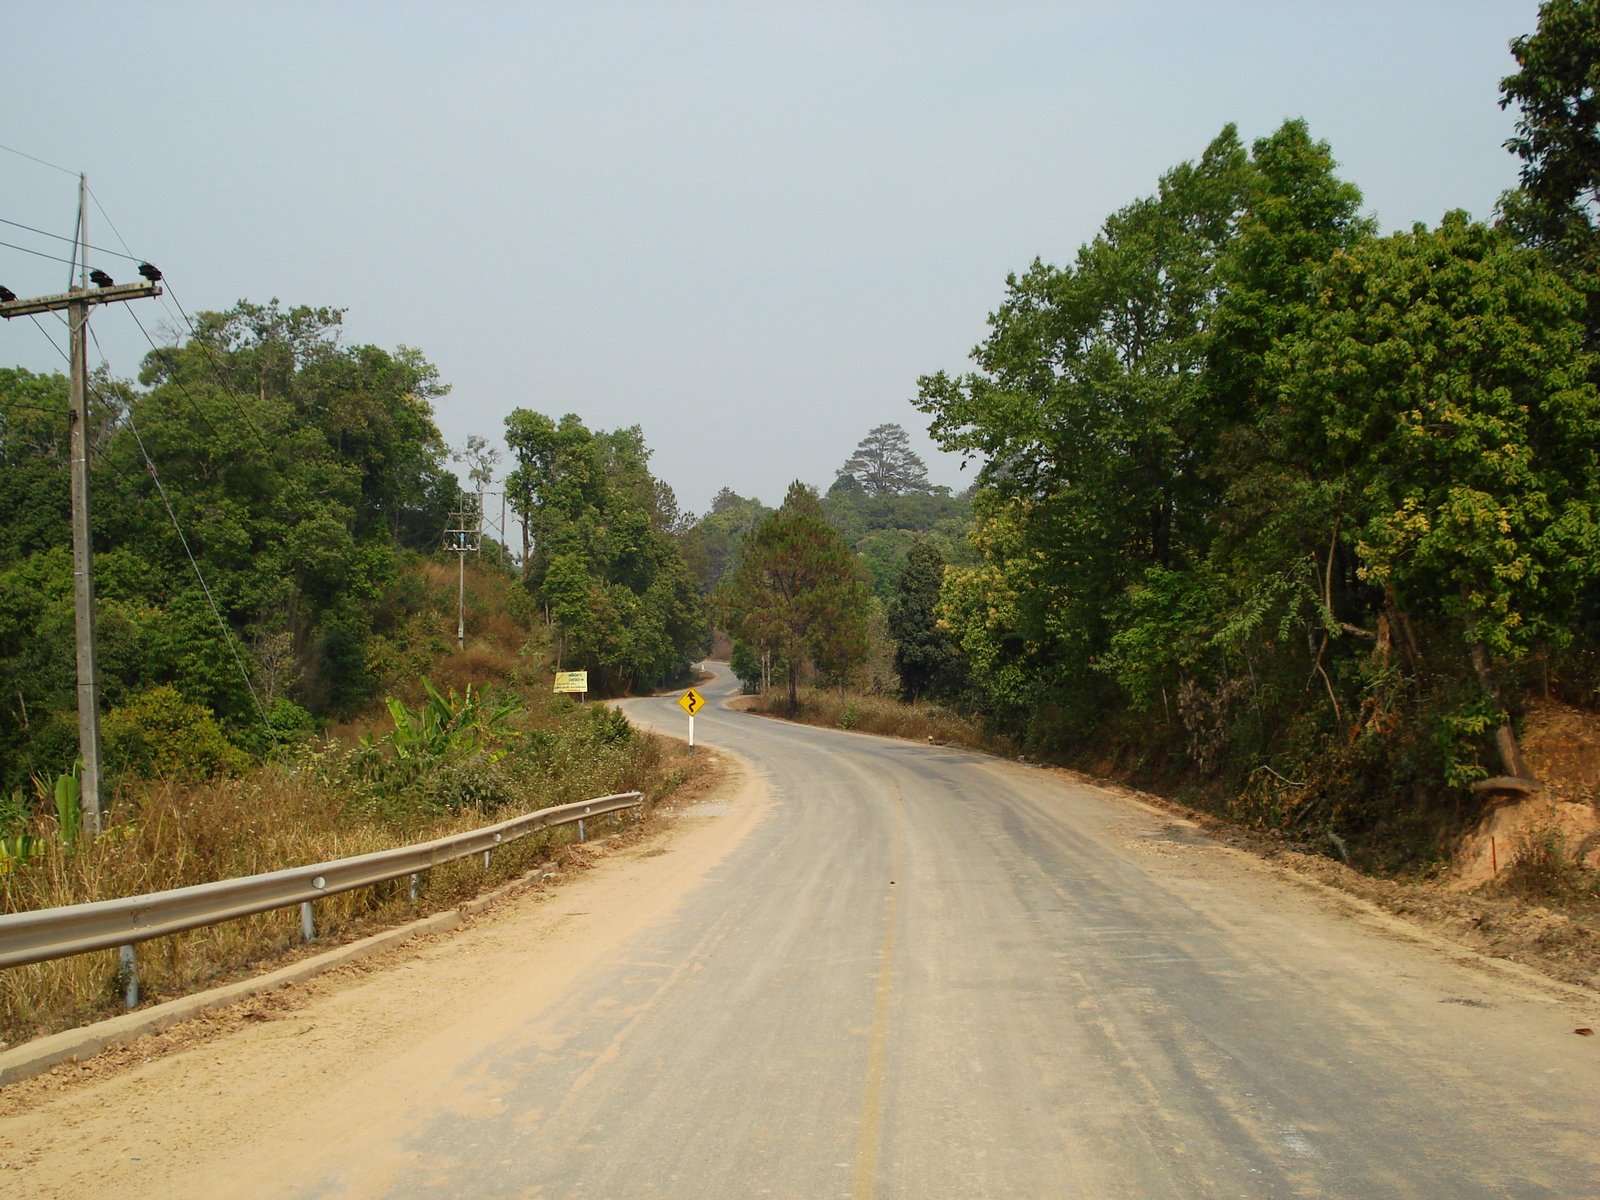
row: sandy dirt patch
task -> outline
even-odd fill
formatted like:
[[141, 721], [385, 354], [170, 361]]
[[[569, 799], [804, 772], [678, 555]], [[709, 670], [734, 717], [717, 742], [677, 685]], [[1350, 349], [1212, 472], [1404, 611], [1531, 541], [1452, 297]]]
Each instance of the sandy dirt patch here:
[[[10, 1197], [211, 1197], [259, 1193], [264, 1181], [294, 1178], [317, 1147], [336, 1143], [354, 1122], [382, 1114], [400, 1124], [413, 1097], [449, 1090], [448, 1069], [488, 1039], [508, 1035], [569, 992], [574, 980], [623, 941], [670, 917], [676, 906], [761, 819], [769, 806], [762, 782], [730, 764], [715, 792], [675, 797], [656, 837], [586, 849], [590, 865], [560, 886], [523, 893], [449, 934], [420, 939], [388, 954], [200, 1018], [80, 1065], [65, 1066], [0, 1091], [0, 1191]], [[371, 1163], [362, 1185], [375, 1192], [404, 1162]]]

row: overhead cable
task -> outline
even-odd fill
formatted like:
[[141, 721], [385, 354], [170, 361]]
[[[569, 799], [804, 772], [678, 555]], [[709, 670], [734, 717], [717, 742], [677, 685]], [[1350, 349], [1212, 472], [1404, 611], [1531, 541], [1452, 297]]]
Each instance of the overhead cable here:
[[[192, 569], [230, 650], [259, 717], [273, 743], [275, 750], [279, 748], [278, 739], [265, 713], [231, 631], [222, 615], [177, 518], [155, 466], [138, 430], [131, 402], [125, 410], [128, 427], [138, 445], [146, 467], [167, 512], [169, 519], [190, 562]], [[96, 336], [90, 331], [97, 350], [104, 357]], [[107, 399], [101, 395], [102, 404]]]
[[[76, 244], [76, 239], [37, 228], [4, 218], [0, 218], [1, 223], [71, 244]], [[97, 252], [131, 260], [135, 262], [143, 262], [144, 260], [130, 254], [92, 245], [88, 248]]]
[[0, 149], [70, 175], [76, 177], [81, 173], [47, 161], [9, 146], [0, 145]]

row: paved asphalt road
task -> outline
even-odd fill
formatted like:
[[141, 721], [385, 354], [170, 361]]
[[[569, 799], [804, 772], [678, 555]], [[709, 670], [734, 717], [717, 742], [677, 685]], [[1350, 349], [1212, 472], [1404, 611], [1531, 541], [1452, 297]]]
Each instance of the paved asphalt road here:
[[[1600, 1039], [1573, 1036], [1575, 1025], [1600, 1025], [1598, 1000], [1486, 968], [1379, 915], [1351, 917], [1345, 904], [1158, 812], [1057, 774], [958, 751], [798, 726], [718, 708], [733, 687], [722, 667], [697, 733], [741, 759], [750, 785], [733, 799], [690, 807], [673, 837], [620, 850], [556, 890], [504, 905], [473, 926], [234, 1022], [225, 1033], [61, 1092], [47, 1079], [38, 1105], [0, 1121], [0, 1193], [40, 1200], [387, 1197], [718, 1200], [1005, 1200], [1317, 1197], [1357, 1198], [1600, 1197]], [[671, 697], [627, 702], [634, 719], [682, 735], [686, 721]]]
[[[477, 1119], [438, 1117], [415, 1143], [478, 1148], [456, 1155], [447, 1194], [466, 1196], [753, 1198], [1360, 1197], [1600, 1197], [1600, 1040], [1572, 1036], [1578, 1006], [1335, 912], [1336, 904], [1145, 809], [1051, 774], [956, 751], [796, 726], [719, 708], [734, 683], [720, 666], [698, 739], [733, 751], [767, 780], [773, 807], [667, 926], [588, 981], [587, 1017], [557, 1054], [526, 1064], [508, 1113], [565, 1094], [564, 1111], [534, 1136], [508, 1115], [498, 1133]], [[629, 715], [682, 736], [684, 717], [668, 698], [627, 702]], [[446, 1194], [418, 1178], [390, 1194], [416, 1198]]]

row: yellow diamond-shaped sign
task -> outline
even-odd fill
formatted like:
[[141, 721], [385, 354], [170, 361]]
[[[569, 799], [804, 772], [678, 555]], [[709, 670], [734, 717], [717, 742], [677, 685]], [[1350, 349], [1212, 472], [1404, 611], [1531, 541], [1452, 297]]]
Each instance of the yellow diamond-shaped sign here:
[[677, 701], [680, 707], [691, 716], [695, 715], [705, 704], [705, 700], [698, 692], [691, 688]]

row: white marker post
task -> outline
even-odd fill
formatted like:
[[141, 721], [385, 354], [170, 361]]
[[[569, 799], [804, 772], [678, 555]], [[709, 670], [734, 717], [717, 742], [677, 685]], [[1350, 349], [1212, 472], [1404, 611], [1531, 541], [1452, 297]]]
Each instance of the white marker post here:
[[695, 744], [694, 735], [694, 721], [696, 712], [705, 704], [704, 699], [698, 692], [691, 688], [678, 701], [679, 706], [688, 714], [689, 724], [689, 751], [692, 755]]

